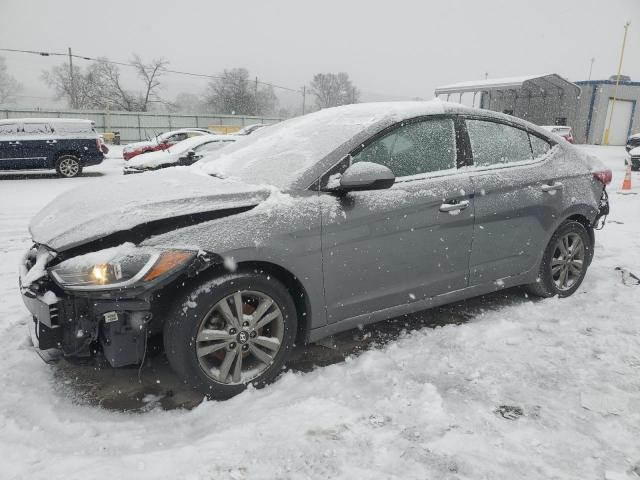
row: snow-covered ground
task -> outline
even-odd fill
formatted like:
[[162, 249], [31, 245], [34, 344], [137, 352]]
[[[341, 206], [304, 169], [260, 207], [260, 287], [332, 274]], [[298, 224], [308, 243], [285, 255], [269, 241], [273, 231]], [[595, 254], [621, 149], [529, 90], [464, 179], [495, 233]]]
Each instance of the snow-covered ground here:
[[[640, 285], [624, 284], [618, 265], [640, 275], [640, 194], [616, 194], [622, 182], [625, 152], [621, 147], [585, 147], [615, 171], [610, 195], [612, 211], [605, 229], [597, 233], [596, 256], [582, 287], [569, 299], [532, 300], [515, 289], [388, 323], [402, 326], [385, 341], [370, 343], [368, 349], [343, 361], [302, 373], [299, 369], [285, 373], [276, 383], [262, 390], [250, 390], [226, 402], [204, 402], [192, 410], [152, 408], [138, 413], [120, 413], [82, 400], [81, 389], [71, 378], [59, 375], [58, 366], [45, 365], [31, 349], [25, 331], [28, 316], [16, 289], [18, 258], [29, 245], [28, 221], [40, 208], [60, 192], [84, 182], [102, 189], [114, 175], [121, 175], [122, 159], [110, 158], [80, 179], [59, 179], [40, 173], [19, 180], [14, 174], [0, 176], [0, 479], [221, 479], [263, 478], [608, 479], [640, 478]], [[444, 316], [466, 319], [466, 323], [444, 322], [444, 326], [427, 325]], [[640, 175], [634, 172], [633, 193], [640, 193]], [[349, 333], [350, 337], [367, 337], [370, 330]]]

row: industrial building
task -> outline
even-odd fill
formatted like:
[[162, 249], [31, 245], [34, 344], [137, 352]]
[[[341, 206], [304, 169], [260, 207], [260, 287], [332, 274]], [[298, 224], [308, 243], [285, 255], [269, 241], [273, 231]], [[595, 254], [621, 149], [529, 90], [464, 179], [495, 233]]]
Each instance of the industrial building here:
[[[512, 115], [525, 119], [539, 125], [567, 125], [572, 127], [575, 141], [579, 143], [602, 144], [613, 102], [613, 94], [615, 86], [615, 76], [607, 80], [570, 81], [557, 74], [553, 74], [533, 75], [458, 83], [437, 88], [435, 92], [436, 96], [442, 98]], [[640, 110], [636, 107], [640, 99], [640, 82], [631, 81], [628, 77], [621, 76], [609, 133], [609, 145], [624, 145], [630, 134], [640, 132]]]

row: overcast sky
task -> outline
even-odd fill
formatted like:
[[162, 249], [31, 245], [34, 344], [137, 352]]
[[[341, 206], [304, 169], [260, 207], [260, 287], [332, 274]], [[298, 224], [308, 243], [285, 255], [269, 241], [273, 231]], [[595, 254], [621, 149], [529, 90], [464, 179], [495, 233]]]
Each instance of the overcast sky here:
[[[539, 1], [493, 0], [428, 1], [304, 0], [173, 1], [111, 0], [105, 3], [81, 0], [0, 0], [0, 48], [63, 52], [70, 46], [76, 54], [127, 61], [135, 51], [144, 58], [163, 57], [169, 61], [172, 69], [214, 74], [226, 68], [244, 67], [262, 80], [295, 88], [308, 84], [314, 73], [346, 71], [363, 93], [364, 100], [431, 98], [436, 86], [462, 81], [482, 79], [487, 71], [490, 78], [554, 72], [574, 80], [588, 79], [590, 59], [595, 56], [592, 78], [605, 79], [616, 72], [625, 21], [631, 20], [623, 73], [640, 81], [640, 0], [549, 0]], [[50, 93], [39, 78], [42, 70], [63, 61], [59, 58], [2, 52], [11, 73], [25, 86], [21, 103], [48, 106]], [[164, 95], [170, 98], [183, 91], [198, 93], [205, 89], [203, 80], [173, 76], [166, 78]], [[283, 103], [293, 101], [288, 93]]]

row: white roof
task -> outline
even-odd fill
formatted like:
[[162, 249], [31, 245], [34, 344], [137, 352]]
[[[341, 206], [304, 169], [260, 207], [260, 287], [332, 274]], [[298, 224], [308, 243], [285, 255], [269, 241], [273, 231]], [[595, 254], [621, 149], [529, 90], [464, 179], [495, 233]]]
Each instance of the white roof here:
[[54, 117], [42, 118], [35, 118], [30, 117], [26, 118], [13, 118], [0, 120], [0, 125], [6, 124], [23, 123], [58, 123], [56, 124], [65, 123], [95, 123], [91, 120], [83, 119], [61, 118]]
[[547, 73], [547, 74], [510, 77], [461, 82], [443, 86], [436, 88], [435, 95], [443, 94], [473, 92], [485, 90], [491, 90], [511, 88], [517, 88], [522, 86], [524, 82], [537, 79], [550, 80], [550, 77], [554, 77], [562, 82], [572, 83], [558, 75], [553, 73]]

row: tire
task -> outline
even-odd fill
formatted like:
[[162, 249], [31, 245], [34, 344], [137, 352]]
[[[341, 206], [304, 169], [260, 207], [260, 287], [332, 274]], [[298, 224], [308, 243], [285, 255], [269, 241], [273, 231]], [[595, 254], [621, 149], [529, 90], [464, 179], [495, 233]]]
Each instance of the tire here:
[[584, 278], [593, 256], [593, 245], [592, 238], [584, 225], [577, 221], [569, 220], [562, 223], [551, 238], [544, 252], [536, 282], [525, 286], [525, 290], [534, 295], [545, 298], [554, 296], [567, 297], [571, 295], [578, 289]]
[[55, 168], [58, 176], [66, 178], [71, 178], [79, 176], [82, 172], [82, 165], [79, 158], [73, 155], [62, 155], [55, 161]]
[[[294, 303], [286, 288], [277, 280], [262, 273], [252, 272], [238, 272], [211, 279], [200, 284], [176, 301], [165, 322], [163, 331], [165, 352], [172, 367], [182, 380], [210, 399], [223, 400], [239, 394], [250, 384], [259, 388], [273, 381], [279, 374], [293, 347], [297, 330], [297, 315]], [[238, 316], [235, 306], [238, 294], [241, 298], [243, 322], [234, 323]]]

